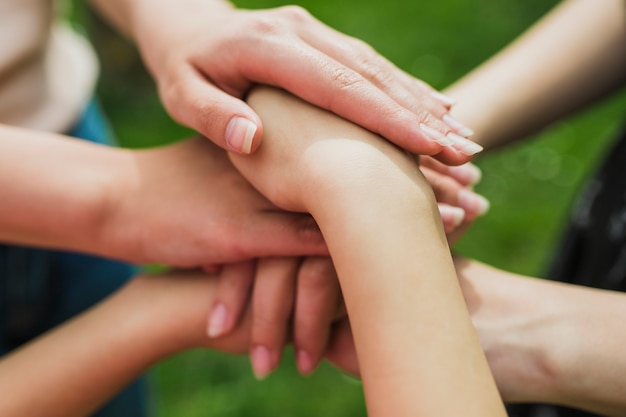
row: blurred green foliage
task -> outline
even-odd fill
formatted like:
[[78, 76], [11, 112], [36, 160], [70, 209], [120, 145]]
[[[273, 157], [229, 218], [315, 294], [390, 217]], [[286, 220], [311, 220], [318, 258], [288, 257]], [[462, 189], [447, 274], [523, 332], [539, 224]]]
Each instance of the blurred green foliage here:
[[[585, 113], [555, 125], [532, 140], [479, 158], [476, 162], [483, 169], [484, 179], [476, 189], [492, 201], [490, 214], [479, 221], [457, 246], [457, 251], [503, 268], [539, 276], [547, 263], [576, 191], [620, 126], [626, 104], [626, 96], [621, 94]], [[501, 48], [558, 2], [554, 0], [505, 0], [373, 1], [300, 0], [297, 4], [304, 6], [318, 18], [341, 31], [365, 40], [401, 68], [439, 88], [443, 88]], [[294, 372], [293, 355], [289, 350], [279, 371], [264, 382], [256, 382], [251, 375], [246, 358], [233, 358], [210, 352], [197, 351], [180, 355], [165, 362], [154, 370], [155, 414], [162, 417], [229, 416], [361, 416], [366, 414], [360, 384], [341, 375], [326, 365], [310, 378], [302, 379]], [[159, 104], [152, 81], [147, 76], [136, 53], [125, 41], [113, 36], [79, 1], [65, 12], [88, 29], [101, 57], [103, 70], [99, 93], [122, 144], [128, 147], [143, 147], [170, 142], [192, 133], [170, 120]], [[242, 0], [234, 2], [240, 7], [257, 9], [284, 5], [279, 0]]]

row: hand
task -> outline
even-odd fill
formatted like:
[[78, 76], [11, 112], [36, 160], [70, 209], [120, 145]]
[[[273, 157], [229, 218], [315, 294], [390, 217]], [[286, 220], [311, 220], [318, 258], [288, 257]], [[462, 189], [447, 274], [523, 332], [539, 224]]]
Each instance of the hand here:
[[122, 186], [112, 194], [110, 214], [101, 234], [109, 249], [104, 252], [120, 258], [142, 263], [153, 262], [183, 267], [215, 263], [223, 263], [268, 256], [283, 256], [327, 253], [322, 237], [313, 219], [308, 215], [289, 213], [279, 210], [250, 186], [234, 168], [223, 151], [203, 138], [196, 138], [158, 149], [128, 152], [128, 168], [117, 182]]
[[249, 261], [237, 264], [224, 265], [221, 269], [220, 277], [210, 314], [208, 332], [212, 338], [220, 338], [231, 333], [250, 305], [252, 311], [250, 353], [254, 372], [258, 379], [263, 379], [278, 366], [283, 348], [291, 338], [295, 347], [298, 368], [303, 375], [308, 375], [315, 369], [325, 350], [332, 323], [339, 313], [345, 315], [345, 311], [339, 310], [340, 292], [338, 281], [330, 258], [324, 257], [303, 258], [264, 258], [256, 262]]
[[450, 245], [456, 242], [478, 216], [484, 215], [489, 210], [489, 202], [482, 196], [473, 192], [472, 187], [481, 179], [481, 172], [474, 164], [468, 163], [454, 167], [448, 166], [428, 156], [419, 157], [420, 169], [431, 185], [438, 203], [441, 216]]
[[156, 79], [163, 102], [171, 115], [178, 121], [199, 131], [227, 150], [247, 154], [259, 147], [263, 128], [259, 116], [241, 100], [255, 83], [281, 87], [309, 102], [331, 111], [388, 139], [407, 150], [420, 154], [433, 155], [447, 164], [461, 164], [483, 148], [464, 138], [472, 131], [449, 117], [448, 112], [452, 101], [400, 70], [363, 42], [337, 32], [318, 21], [301, 8], [293, 6], [267, 10], [233, 10], [227, 3], [199, 0], [187, 0], [183, 3], [162, 1], [140, 2], [134, 17], [133, 33], [148, 65]]

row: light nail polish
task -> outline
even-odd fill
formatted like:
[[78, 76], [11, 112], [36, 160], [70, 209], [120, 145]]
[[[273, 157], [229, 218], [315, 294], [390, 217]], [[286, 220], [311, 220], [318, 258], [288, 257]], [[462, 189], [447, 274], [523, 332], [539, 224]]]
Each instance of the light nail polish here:
[[420, 130], [430, 139], [438, 143], [443, 146], [450, 146], [455, 143], [452, 141], [441, 132], [421, 122], [420, 126]]
[[453, 129], [460, 135], [466, 137], [472, 136], [475, 132], [448, 114], [446, 114], [442, 117], [442, 121]]
[[484, 215], [489, 211], [490, 205], [489, 201], [481, 195], [477, 194], [470, 190], [466, 189], [459, 191], [458, 197], [459, 205], [469, 212], [474, 212], [478, 215]]
[[453, 176], [455, 176], [463, 181], [468, 183], [471, 185], [475, 185], [479, 183], [482, 177], [482, 171], [475, 165], [471, 163], [466, 163], [460, 166], [450, 167], [450, 171], [453, 172]]
[[453, 142], [455, 149], [466, 155], [474, 155], [482, 151], [483, 147], [469, 140], [464, 137], [452, 132], [446, 136]]
[[270, 350], [263, 346], [259, 345], [253, 348], [250, 354], [252, 365], [253, 371], [255, 376], [258, 380], [262, 380], [266, 378], [272, 370], [273, 368], [272, 360]]
[[218, 303], [212, 310], [209, 320], [208, 333], [209, 338], [215, 338], [223, 334], [225, 330], [226, 325], [228, 316], [228, 311], [224, 304]]
[[232, 118], [227, 127], [225, 135], [226, 141], [230, 148], [243, 154], [250, 154], [252, 146], [253, 139], [257, 129], [257, 125], [245, 118], [236, 116]]
[[442, 218], [452, 218], [452, 225], [455, 227], [459, 226], [463, 221], [465, 217], [465, 212], [462, 208], [445, 205], [440, 205], [439, 208]]

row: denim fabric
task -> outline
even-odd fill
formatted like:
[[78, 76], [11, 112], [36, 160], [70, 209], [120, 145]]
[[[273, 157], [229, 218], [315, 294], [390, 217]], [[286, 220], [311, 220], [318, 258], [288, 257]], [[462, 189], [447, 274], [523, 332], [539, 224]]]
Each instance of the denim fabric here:
[[[0, 354], [6, 353], [45, 331], [90, 307], [123, 285], [136, 271], [134, 266], [120, 262], [79, 254], [14, 246], [0, 245]], [[145, 381], [139, 379], [94, 415], [100, 417], [145, 417]], [[67, 134], [86, 140], [103, 144], [113, 144], [113, 136], [96, 102], [91, 101], [77, 123]]]

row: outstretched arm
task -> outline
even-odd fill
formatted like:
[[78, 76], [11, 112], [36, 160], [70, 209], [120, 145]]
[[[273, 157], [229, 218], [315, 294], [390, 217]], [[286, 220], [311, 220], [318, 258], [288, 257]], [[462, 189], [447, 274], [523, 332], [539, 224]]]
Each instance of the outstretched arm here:
[[275, 204], [289, 210], [310, 212], [319, 224], [336, 266], [353, 330], [369, 409], [372, 416], [392, 414], [400, 416], [429, 415], [504, 416], [503, 408], [471, 324], [458, 284], [432, 192], [410, 157], [390, 143], [322, 110], [314, 108], [280, 91], [260, 87], [251, 94], [249, 102], [264, 120], [266, 140], [252, 157], [232, 156], [240, 171]]
[[497, 146], [535, 132], [557, 119], [573, 112], [601, 97], [616, 90], [626, 82], [626, 47], [626, 3], [622, 0], [566, 0], [513, 43], [491, 59], [447, 89], [447, 93], [458, 99], [458, 103], [453, 109], [454, 116], [471, 125], [477, 134], [472, 139], [488, 148]]
[[0, 359], [0, 415], [19, 417], [68, 417], [88, 415], [155, 362], [181, 350], [202, 346], [234, 353], [245, 351], [248, 345], [247, 332], [249, 317], [245, 317], [240, 327], [229, 336], [211, 340], [206, 338], [206, 319], [216, 286], [216, 279], [197, 272], [177, 272], [159, 276], [138, 277], [120, 291], [91, 310], [8, 355]]
[[152, 262], [183, 266], [195, 266], [207, 263], [229, 262], [261, 256], [319, 254], [328, 253], [316, 226], [309, 216], [296, 215], [278, 210], [247, 183], [228, 161], [224, 154], [202, 138], [188, 140], [161, 148], [136, 151], [114, 149], [58, 135], [0, 125], [0, 241], [27, 245], [60, 248], [117, 258], [139, 263]]
[[511, 402], [543, 402], [578, 408], [609, 416], [624, 416], [626, 412], [626, 361], [623, 354], [626, 338], [624, 319], [626, 315], [626, 295], [616, 292], [594, 289], [520, 276], [470, 260], [456, 259], [456, 264], [464, 295], [499, 388], [504, 399]]

